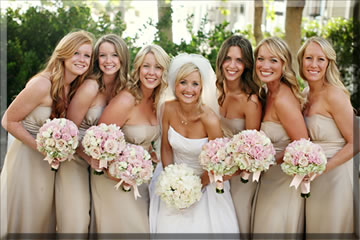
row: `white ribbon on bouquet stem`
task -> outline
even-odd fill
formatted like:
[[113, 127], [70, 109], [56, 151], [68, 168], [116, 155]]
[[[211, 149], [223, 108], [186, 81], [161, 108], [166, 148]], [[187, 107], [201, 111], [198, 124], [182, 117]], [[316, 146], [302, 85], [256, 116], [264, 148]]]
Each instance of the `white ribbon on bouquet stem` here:
[[[139, 192], [138, 188], [136, 184], [132, 184], [134, 185], [129, 185], [134, 187], [134, 195], [136, 201], [138, 196], [140, 198], [141, 196]], [[124, 181], [123, 178], [121, 181], [117, 183], [114, 187], [117, 191], [121, 185]]]
[[210, 172], [208, 172], [209, 178], [209, 179], [211, 183], [216, 182], [218, 181], [223, 182], [223, 178], [222, 175], [217, 175]]
[[105, 168], [107, 168], [107, 163], [108, 161], [104, 159], [100, 159], [102, 160], [99, 160], [99, 167], [100, 169]]
[[303, 180], [305, 176], [304, 176], [297, 174], [296, 174], [293, 179], [291, 183], [290, 182], [290, 187], [294, 186], [297, 189], [299, 186], [300, 184], [301, 188], [301, 192], [304, 194], [308, 194], [310, 191], [310, 182], [315, 178], [316, 174], [314, 174], [310, 177], [309, 181], [304, 182]]
[[253, 183], [254, 181], [259, 182], [259, 178], [260, 178], [261, 171], [257, 171], [253, 173]]

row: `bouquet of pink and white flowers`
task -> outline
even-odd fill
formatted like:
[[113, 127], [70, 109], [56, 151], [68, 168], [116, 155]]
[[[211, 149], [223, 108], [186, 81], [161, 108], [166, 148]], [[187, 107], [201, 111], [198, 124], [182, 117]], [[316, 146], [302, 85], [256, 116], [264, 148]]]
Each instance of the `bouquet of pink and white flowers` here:
[[223, 175], [231, 175], [235, 173], [238, 169], [237, 164], [233, 160], [230, 154], [227, 153], [225, 149], [226, 144], [229, 142], [230, 138], [215, 138], [217, 139], [211, 140], [202, 146], [202, 150], [199, 156], [200, 164], [206, 171], [208, 171], [210, 182], [216, 182], [216, 193], [224, 193], [223, 186]]
[[139, 193], [137, 186], [141, 185], [142, 183], [149, 182], [152, 176], [153, 172], [153, 167], [152, 160], [150, 155], [142, 146], [131, 144], [127, 144], [126, 148], [124, 149], [122, 153], [118, 158], [114, 160], [109, 163], [108, 173], [113, 177], [118, 179], [121, 181], [114, 186], [117, 190], [123, 182], [131, 186], [129, 187], [123, 186], [123, 191], [130, 191], [130, 187], [133, 186], [135, 199], [142, 196]]
[[73, 155], [78, 145], [78, 136], [79, 132], [77, 126], [70, 120], [63, 118], [55, 118], [51, 120], [49, 118], [40, 129], [36, 137], [37, 149], [41, 152], [46, 153], [46, 156], [44, 160], [48, 161], [50, 165], [52, 170], [57, 171], [60, 163], [66, 160], [71, 160], [74, 158]]
[[84, 148], [84, 152], [91, 157], [99, 161], [99, 169], [95, 169], [95, 174], [103, 174], [102, 168], [107, 168], [107, 163], [119, 157], [122, 152], [126, 146], [124, 135], [120, 128], [114, 124], [107, 125], [107, 124], [102, 123], [97, 126], [93, 126], [86, 130], [85, 134], [82, 140], [82, 144]]
[[303, 139], [293, 141], [286, 147], [283, 160], [284, 161], [281, 165], [283, 172], [294, 177], [289, 187], [293, 186], [297, 189], [301, 183], [301, 195], [304, 199], [310, 197], [310, 182], [304, 182], [303, 180], [306, 175], [311, 176], [309, 181], [312, 181], [317, 174], [321, 174], [326, 168], [327, 158], [320, 145], [312, 143], [310, 140], [305, 139], [301, 138]]
[[192, 168], [189, 167], [185, 164], [172, 164], [165, 167], [165, 168], [160, 175], [156, 184], [156, 192], [160, 197], [167, 205], [169, 207], [177, 209], [182, 209], [190, 207], [191, 205], [200, 200], [202, 194], [201, 190], [202, 186], [200, 177], [195, 174]]
[[234, 161], [239, 167], [242, 171], [243, 170], [247, 171], [241, 173], [241, 181], [244, 183], [248, 182], [249, 173], [253, 173], [253, 181], [258, 181], [262, 171], [267, 171], [271, 165], [275, 165], [275, 150], [271, 141], [266, 135], [263, 131], [251, 130], [244, 130], [233, 136], [227, 144], [226, 148], [226, 152], [230, 153]]

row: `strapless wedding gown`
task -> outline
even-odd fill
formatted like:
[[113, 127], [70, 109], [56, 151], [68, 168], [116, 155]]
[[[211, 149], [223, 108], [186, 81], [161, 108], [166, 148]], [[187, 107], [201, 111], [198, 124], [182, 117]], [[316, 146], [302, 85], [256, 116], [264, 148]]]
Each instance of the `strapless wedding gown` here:
[[[230, 185], [227, 180], [224, 184], [224, 194], [219, 194], [215, 192], [215, 184], [210, 184], [203, 189], [203, 194], [200, 201], [186, 209], [180, 210], [169, 208], [166, 205], [154, 192], [150, 190], [151, 196], [150, 211], [150, 231], [153, 233], [239, 233], [238, 224], [234, 207], [230, 193]], [[184, 163], [191, 167], [198, 176], [204, 172], [199, 163], [198, 157], [201, 151], [202, 145], [209, 141], [207, 138], [197, 139], [190, 139], [185, 137], [178, 133], [170, 126], [168, 132], [168, 139], [173, 151], [173, 157], [174, 163]], [[157, 180], [157, 176], [154, 176], [150, 185], [152, 190]], [[161, 165], [158, 165], [157, 170], [158, 174], [161, 170]]]

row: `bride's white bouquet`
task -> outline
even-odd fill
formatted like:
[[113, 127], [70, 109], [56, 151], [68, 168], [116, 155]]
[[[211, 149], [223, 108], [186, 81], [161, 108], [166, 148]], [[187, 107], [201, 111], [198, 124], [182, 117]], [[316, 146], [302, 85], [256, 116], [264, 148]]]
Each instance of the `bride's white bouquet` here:
[[185, 164], [172, 164], [168, 165], [160, 175], [156, 184], [156, 193], [160, 196], [161, 200], [165, 202], [169, 207], [178, 209], [182, 209], [190, 207], [191, 205], [200, 200], [202, 194], [201, 190], [202, 186], [200, 177], [195, 174], [192, 168], [189, 167]]

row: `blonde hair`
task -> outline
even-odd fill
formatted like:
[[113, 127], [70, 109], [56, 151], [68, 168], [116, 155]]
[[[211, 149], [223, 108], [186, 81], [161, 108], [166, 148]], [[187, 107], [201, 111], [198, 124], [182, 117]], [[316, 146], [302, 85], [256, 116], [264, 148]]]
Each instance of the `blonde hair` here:
[[167, 86], [168, 69], [170, 64], [170, 57], [160, 46], [151, 44], [143, 47], [137, 54], [134, 60], [134, 67], [129, 80], [127, 84], [127, 88], [130, 92], [135, 98], [137, 104], [142, 100], [143, 96], [140, 86], [141, 85], [140, 76], [140, 69], [144, 61], [146, 55], [150, 53], [154, 55], [157, 62], [160, 66], [163, 71], [161, 78], [160, 83], [154, 90], [152, 96], [154, 100], [154, 104], [155, 110], [159, 100], [160, 94]]
[[[259, 43], [254, 52], [255, 59], [257, 59], [260, 47], [266, 46], [272, 54], [280, 58], [283, 63], [282, 74], [280, 81], [287, 85], [291, 89], [293, 93], [300, 103], [302, 108], [304, 105], [305, 99], [300, 90], [299, 84], [297, 80], [295, 72], [292, 67], [292, 58], [291, 53], [288, 46], [285, 41], [277, 37], [271, 37], [264, 39]], [[253, 73], [254, 81], [259, 83], [261, 82], [259, 78], [256, 73], [256, 69], [255, 67]], [[264, 89], [260, 88], [260, 96], [263, 96], [262, 91]]]
[[118, 93], [125, 87], [127, 83], [129, 78], [128, 73], [129, 75], [129, 58], [130, 60], [129, 51], [127, 45], [122, 38], [115, 34], [108, 34], [103, 36], [98, 39], [95, 45], [94, 54], [94, 68], [93, 73], [91, 77], [97, 80], [99, 85], [99, 89], [102, 93], [105, 89], [105, 85], [102, 78], [103, 77], [103, 73], [100, 68], [99, 63], [99, 49], [101, 45], [106, 42], [114, 45], [115, 51], [120, 60], [121, 65], [119, 70], [116, 74], [115, 79], [114, 86], [111, 93], [111, 97], [114, 97]]
[[240, 48], [242, 55], [242, 59], [244, 63], [244, 72], [242, 73], [241, 80], [239, 84], [241, 91], [247, 94], [249, 98], [253, 94], [258, 95], [260, 86], [255, 82], [253, 80], [252, 71], [253, 73], [254, 60], [252, 48], [251, 44], [248, 39], [240, 35], [233, 35], [225, 40], [222, 44], [218, 53], [216, 61], [216, 86], [219, 91], [218, 102], [220, 106], [223, 104], [225, 97], [224, 85], [225, 79], [224, 73], [222, 67], [223, 64], [230, 48], [230, 47], [235, 46]]
[[[189, 62], [182, 65], [179, 69], [176, 75], [175, 82], [175, 87], [176, 89], [177, 83], [178, 85], [180, 81], [184, 79], [192, 73], [194, 72], [198, 72], [200, 77], [200, 85], [201, 87], [200, 96], [198, 100], [197, 107], [200, 110], [202, 110], [201, 105], [202, 107], [203, 103], [201, 99], [203, 82], [202, 76], [199, 68], [193, 63]], [[174, 89], [172, 90], [175, 92], [175, 89]], [[175, 93], [175, 95], [177, 99], [177, 97]]]
[[304, 44], [302, 45], [297, 54], [297, 59], [299, 66], [299, 72], [302, 79], [306, 80], [306, 79], [302, 70], [303, 68], [303, 57], [305, 53], [305, 51], [307, 47], [310, 43], [315, 43], [319, 45], [329, 62], [326, 70], [325, 79], [328, 83], [343, 90], [350, 98], [350, 94], [349, 92], [344, 85], [341, 80], [340, 73], [337, 66], [336, 61], [336, 53], [329, 41], [323, 38], [314, 36], [306, 40]]
[[78, 88], [87, 76], [93, 65], [93, 56], [92, 54], [89, 67], [87, 71], [81, 75], [77, 76], [75, 80], [71, 84], [69, 93], [66, 99], [65, 97], [64, 88], [65, 84], [64, 80], [65, 72], [65, 68], [64, 61], [72, 57], [74, 54], [82, 45], [87, 44], [93, 45], [93, 35], [87, 31], [82, 30], [78, 31], [71, 32], [64, 36], [57, 45], [46, 65], [45, 69], [35, 76], [45, 73], [49, 73], [50, 74], [49, 78], [51, 82], [51, 87], [50, 94], [53, 101], [52, 108], [52, 112], [50, 118], [61, 117], [65, 117], [68, 103]]

